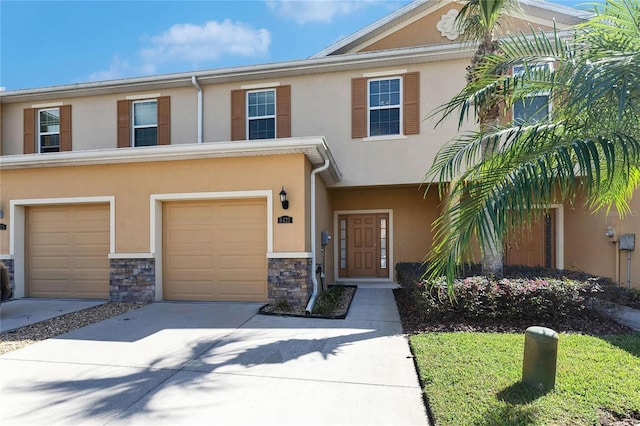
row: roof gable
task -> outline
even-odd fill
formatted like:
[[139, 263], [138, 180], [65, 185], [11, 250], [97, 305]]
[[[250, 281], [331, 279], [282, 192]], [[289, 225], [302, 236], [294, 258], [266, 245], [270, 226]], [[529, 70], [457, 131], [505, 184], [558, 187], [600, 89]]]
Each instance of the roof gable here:
[[[361, 30], [339, 41], [313, 56], [315, 58], [343, 54], [443, 44], [459, 43], [463, 40], [452, 28], [451, 23], [462, 4], [453, 0], [417, 0]], [[522, 30], [527, 32], [530, 25], [537, 30], [548, 30], [553, 28], [554, 20], [559, 29], [564, 29], [585, 19], [589, 14], [578, 10], [539, 0], [521, 1], [522, 13], [513, 17], [502, 27], [511, 32]]]

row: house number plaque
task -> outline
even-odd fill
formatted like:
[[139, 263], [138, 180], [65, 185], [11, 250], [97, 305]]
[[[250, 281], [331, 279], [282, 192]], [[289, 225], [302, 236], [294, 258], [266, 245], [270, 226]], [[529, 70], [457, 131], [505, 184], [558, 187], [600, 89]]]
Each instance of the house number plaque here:
[[293, 223], [293, 217], [284, 215], [286, 216], [284, 216], [278, 217], [278, 223], [281, 224], [289, 224]]

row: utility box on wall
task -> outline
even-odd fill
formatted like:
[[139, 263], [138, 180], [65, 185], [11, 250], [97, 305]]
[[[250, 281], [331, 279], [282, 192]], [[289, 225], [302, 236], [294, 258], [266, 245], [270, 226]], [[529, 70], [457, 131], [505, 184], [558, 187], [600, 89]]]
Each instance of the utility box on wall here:
[[619, 244], [619, 249], [622, 250], [626, 250], [633, 251], [635, 248], [635, 234], [625, 234], [620, 237]]

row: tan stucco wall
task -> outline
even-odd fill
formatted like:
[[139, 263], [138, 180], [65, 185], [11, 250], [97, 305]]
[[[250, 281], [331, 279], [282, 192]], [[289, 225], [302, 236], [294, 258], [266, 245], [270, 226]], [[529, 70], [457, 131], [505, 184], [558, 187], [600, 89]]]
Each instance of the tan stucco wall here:
[[[420, 71], [420, 115], [424, 117], [436, 107], [451, 98], [458, 87], [464, 85], [467, 60], [457, 60], [407, 66], [281, 78], [209, 85], [203, 84], [203, 139], [205, 143], [230, 140], [230, 92], [248, 84], [266, 84], [273, 83], [291, 85], [291, 115], [292, 137], [325, 136], [328, 145], [343, 175], [339, 186], [383, 185], [420, 183], [438, 148], [457, 133], [455, 116], [434, 130], [435, 120], [421, 120], [419, 135], [386, 139], [367, 140], [351, 138], [351, 80], [373, 71], [383, 71], [398, 75], [404, 72]], [[90, 98], [82, 97], [59, 100], [72, 105], [72, 134], [74, 151], [116, 148], [116, 108], [118, 99], [123, 99], [126, 95], [105, 95]], [[171, 144], [195, 143], [197, 138], [197, 94], [193, 87], [156, 91], [155, 94], [171, 96]], [[3, 104], [3, 126], [2, 131], [3, 153], [9, 155], [22, 154], [23, 109], [33, 107], [32, 103]], [[135, 91], [130, 95], [141, 95]]]
[[365, 47], [362, 51], [374, 51], [390, 49], [426, 45], [452, 43], [457, 43], [461, 41], [460, 39], [452, 41], [440, 33], [436, 27], [438, 21], [452, 9], [460, 10], [461, 6], [453, 4], [449, 4], [407, 25], [403, 28], [385, 36]]
[[[464, 42], [464, 38], [461, 36], [454, 40], [450, 40], [437, 29], [438, 22], [452, 9], [460, 10], [462, 6], [458, 4], [448, 4], [408, 24], [402, 28], [391, 31], [387, 34], [384, 33], [361, 48], [352, 49], [352, 51], [376, 51], [417, 46], [456, 43]], [[547, 31], [552, 29], [552, 26], [538, 22], [529, 23], [521, 19], [515, 18], [506, 18], [496, 32], [498, 36], [505, 34], [521, 32], [530, 33], [532, 28], [536, 31], [542, 30]], [[558, 24], [558, 28], [563, 29], [566, 25]]]
[[[320, 177], [316, 177], [316, 231], [317, 229], [316, 241], [317, 263], [322, 264], [321, 239], [321, 232], [326, 230], [333, 239], [333, 204], [331, 195]], [[334, 249], [336, 242], [332, 239], [330, 243], [326, 246], [324, 259], [325, 265], [324, 269], [325, 273], [325, 285], [333, 284], [336, 278], [334, 275]]]
[[2, 120], [5, 125], [0, 129], [2, 146], [2, 154], [7, 155], [17, 155], [23, 153], [23, 110], [39, 105], [60, 102], [72, 105], [72, 147], [74, 151], [117, 148], [117, 101], [124, 99], [128, 96], [146, 96], [152, 98], [156, 96], [171, 96], [171, 144], [197, 143], [197, 94], [194, 88], [177, 88], [150, 92], [146, 91], [114, 95], [69, 98], [36, 103], [31, 102], [27, 103], [3, 104], [2, 109]]
[[334, 211], [365, 210], [391, 209], [393, 213], [393, 259], [394, 265], [390, 265], [393, 269], [396, 263], [422, 261], [427, 253], [432, 243], [431, 223], [437, 218], [439, 201], [436, 190], [430, 191], [428, 195], [424, 198], [424, 188], [420, 188], [416, 185], [409, 185], [400, 187], [338, 189], [330, 190]]
[[[565, 245], [565, 268], [570, 269], [580, 270], [595, 274], [615, 278], [617, 270], [620, 282], [626, 286], [627, 280], [627, 251], [619, 252], [618, 267], [616, 265], [618, 249], [615, 243], [622, 234], [636, 234], [636, 248], [631, 253], [631, 287], [640, 288], [640, 190], [637, 190], [631, 202], [631, 211], [621, 219], [617, 211], [613, 210], [608, 214], [605, 212], [591, 213], [579, 204], [565, 206], [565, 227], [564, 231]], [[605, 231], [610, 225], [615, 231], [615, 238], [609, 238], [605, 236]]]
[[[67, 167], [1, 171], [2, 191], [0, 202], [6, 212], [2, 223], [10, 224], [9, 200], [21, 199], [108, 196], [115, 196], [115, 253], [131, 253], [150, 252], [150, 195], [163, 194], [260, 190], [271, 190], [273, 195], [273, 238], [274, 252], [298, 252], [307, 251], [305, 236], [307, 225], [304, 200], [305, 186], [306, 157], [302, 154], [291, 155], [174, 161]], [[291, 195], [289, 208], [285, 213], [295, 218], [293, 224], [277, 225], [277, 217], [283, 214], [278, 195], [283, 185]], [[9, 231], [2, 231], [0, 235], [0, 254], [9, 254]]]

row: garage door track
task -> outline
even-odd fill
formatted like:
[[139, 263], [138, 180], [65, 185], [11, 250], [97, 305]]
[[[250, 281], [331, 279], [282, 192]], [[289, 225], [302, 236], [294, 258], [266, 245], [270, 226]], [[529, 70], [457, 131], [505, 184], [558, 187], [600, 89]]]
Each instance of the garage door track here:
[[401, 334], [401, 326], [391, 290], [359, 288], [346, 321], [256, 315], [260, 303], [155, 303], [110, 319], [0, 356], [0, 377], [2, 401], [0, 424], [279, 424], [341, 424], [428, 424], [413, 361], [406, 340]]

